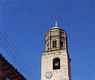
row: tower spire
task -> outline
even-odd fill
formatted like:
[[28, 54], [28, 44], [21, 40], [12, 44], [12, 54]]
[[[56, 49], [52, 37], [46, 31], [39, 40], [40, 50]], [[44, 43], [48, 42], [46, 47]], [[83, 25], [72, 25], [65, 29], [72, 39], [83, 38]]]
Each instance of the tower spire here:
[[55, 27], [58, 27], [57, 20], [57, 16], [55, 16]]
[[55, 17], [55, 23], [54, 27], [51, 28], [58, 28], [57, 17], [56, 15]]

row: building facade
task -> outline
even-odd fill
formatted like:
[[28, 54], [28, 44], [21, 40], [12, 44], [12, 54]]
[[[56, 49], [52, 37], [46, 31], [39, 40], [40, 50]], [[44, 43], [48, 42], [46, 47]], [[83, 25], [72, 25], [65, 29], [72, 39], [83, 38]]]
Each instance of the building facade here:
[[62, 29], [57, 26], [57, 20], [55, 23], [55, 27], [52, 28], [47, 31], [49, 32], [46, 32], [45, 41], [45, 52], [42, 53], [41, 66], [41, 80], [71, 80], [70, 64], [70, 60], [71, 61], [69, 57], [67, 45], [67, 40], [66, 31]]

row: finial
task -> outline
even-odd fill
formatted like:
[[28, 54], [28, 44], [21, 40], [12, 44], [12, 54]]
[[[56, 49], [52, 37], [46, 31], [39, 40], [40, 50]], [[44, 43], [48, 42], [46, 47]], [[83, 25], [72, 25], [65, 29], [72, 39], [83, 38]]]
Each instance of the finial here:
[[57, 16], [55, 16], [55, 23], [54, 27], [51, 28], [58, 28], [57, 20]]
[[57, 27], [57, 16], [55, 16], [55, 27]]

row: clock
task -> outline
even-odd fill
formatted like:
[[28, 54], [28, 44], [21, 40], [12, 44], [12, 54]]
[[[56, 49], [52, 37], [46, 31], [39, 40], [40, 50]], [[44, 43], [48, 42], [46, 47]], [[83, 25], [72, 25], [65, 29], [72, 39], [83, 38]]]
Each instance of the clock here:
[[46, 78], [51, 78], [53, 76], [51, 72], [46, 72]]

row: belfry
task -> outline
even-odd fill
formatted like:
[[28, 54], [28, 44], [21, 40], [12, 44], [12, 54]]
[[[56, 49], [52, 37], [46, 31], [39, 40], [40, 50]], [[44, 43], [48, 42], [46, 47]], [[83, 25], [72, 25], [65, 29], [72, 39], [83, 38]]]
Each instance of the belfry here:
[[42, 54], [41, 65], [41, 80], [71, 80], [70, 65], [70, 61], [71, 61], [69, 57], [67, 45], [67, 39], [66, 32], [65, 30], [58, 27], [57, 22], [57, 18], [55, 21], [55, 26], [51, 28], [46, 32], [45, 39], [45, 50]]

